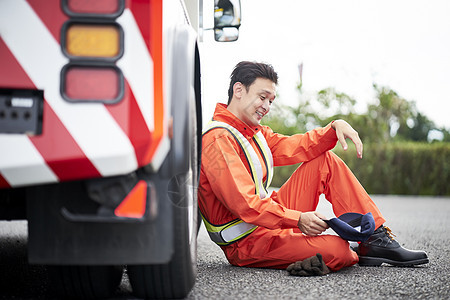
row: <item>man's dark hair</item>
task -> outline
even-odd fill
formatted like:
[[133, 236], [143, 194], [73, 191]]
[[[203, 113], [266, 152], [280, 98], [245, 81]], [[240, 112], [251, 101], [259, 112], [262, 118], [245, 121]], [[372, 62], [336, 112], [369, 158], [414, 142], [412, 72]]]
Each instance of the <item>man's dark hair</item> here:
[[248, 93], [249, 88], [254, 82], [257, 78], [261, 78], [268, 79], [277, 84], [278, 82], [278, 76], [274, 69], [272, 65], [262, 63], [243, 61], [237, 64], [234, 69], [230, 77], [230, 84], [228, 92], [228, 105], [230, 104], [233, 94], [233, 87], [236, 82], [241, 82], [245, 87]]

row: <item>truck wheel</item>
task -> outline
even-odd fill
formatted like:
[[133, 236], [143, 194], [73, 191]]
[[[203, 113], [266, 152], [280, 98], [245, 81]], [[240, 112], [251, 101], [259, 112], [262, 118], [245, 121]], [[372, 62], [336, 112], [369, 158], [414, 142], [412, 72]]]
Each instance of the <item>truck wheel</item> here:
[[196, 195], [197, 191], [193, 172], [189, 172], [185, 174], [180, 174], [172, 178], [168, 183], [168, 198], [164, 200], [173, 202], [174, 240], [174, 252], [171, 259], [167, 264], [153, 265], [129, 265], [128, 270], [129, 278], [135, 295], [141, 298], [157, 298], [176, 299], [186, 297], [194, 285], [196, 276], [197, 238], [197, 199]]
[[123, 266], [47, 266], [48, 270], [51, 289], [54, 293], [62, 298], [92, 299], [97, 298], [107, 298], [113, 295], [120, 283], [122, 278], [123, 270]]
[[[197, 117], [195, 105], [195, 96], [191, 92], [190, 107], [185, 110], [180, 110], [184, 113], [188, 112], [185, 125], [178, 128], [183, 128], [183, 132], [174, 132], [174, 136], [177, 134], [184, 139], [183, 145], [173, 143], [172, 150], [180, 146], [188, 163], [188, 171], [174, 176], [169, 180], [166, 189], [167, 198], [161, 201], [171, 201], [173, 210], [174, 252], [171, 259], [167, 264], [153, 265], [128, 265], [129, 278], [135, 295], [141, 298], [160, 298], [173, 299], [186, 297], [194, 285], [197, 271], [197, 251], [198, 213], [197, 194], [199, 161], [198, 156], [198, 142], [197, 135], [199, 134], [197, 126]], [[170, 153], [160, 172], [165, 173], [165, 168], [171, 165], [170, 161], [172, 157]], [[174, 118], [174, 123], [181, 118]]]
[[[197, 227], [196, 225], [197, 213], [196, 197], [194, 202], [192, 183], [192, 177], [186, 174], [177, 176], [169, 182], [169, 192], [180, 201], [173, 211], [174, 225], [174, 253], [169, 263], [158, 265], [128, 265], [128, 272], [133, 291], [135, 295], [141, 298], [154, 298], [177, 299], [186, 297], [194, 285], [196, 276], [196, 253]], [[178, 190], [177, 186], [181, 186], [181, 190]], [[189, 202], [190, 208], [185, 205]]]

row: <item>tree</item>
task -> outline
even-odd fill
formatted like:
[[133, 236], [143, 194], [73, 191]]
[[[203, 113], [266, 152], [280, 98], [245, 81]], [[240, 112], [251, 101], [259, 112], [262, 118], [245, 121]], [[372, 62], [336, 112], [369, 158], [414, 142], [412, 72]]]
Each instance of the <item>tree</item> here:
[[[401, 124], [398, 130], [397, 134], [397, 138], [402, 140], [423, 141], [428, 141], [429, 132], [436, 129], [435, 124], [424, 115], [418, 112], [414, 117]], [[411, 125], [408, 125], [408, 121], [410, 121]]]
[[[277, 132], [289, 135], [310, 130], [316, 127], [323, 126], [337, 119], [344, 119], [357, 129], [364, 142], [380, 142], [385, 143], [396, 140], [427, 141], [429, 132], [437, 129], [433, 122], [417, 110], [415, 102], [409, 101], [401, 97], [391, 89], [373, 84], [376, 96], [373, 104], [368, 104], [366, 113], [358, 114], [354, 108], [357, 101], [345, 93], [339, 92], [332, 88], [327, 88], [315, 93], [303, 93], [301, 85], [298, 86], [299, 98], [296, 106], [281, 105], [277, 104], [264, 122]], [[448, 139], [449, 133], [444, 129], [439, 129], [443, 133], [444, 139]]]

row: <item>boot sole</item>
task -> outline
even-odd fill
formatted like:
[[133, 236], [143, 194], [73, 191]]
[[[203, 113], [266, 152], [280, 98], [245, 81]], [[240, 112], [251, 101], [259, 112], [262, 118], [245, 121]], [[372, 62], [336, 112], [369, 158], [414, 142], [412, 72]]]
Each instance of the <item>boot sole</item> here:
[[369, 257], [361, 256], [359, 258], [359, 263], [357, 263], [361, 266], [381, 266], [383, 262], [391, 265], [405, 267], [419, 265], [429, 263], [429, 259], [427, 258], [409, 261], [395, 261], [384, 258]]

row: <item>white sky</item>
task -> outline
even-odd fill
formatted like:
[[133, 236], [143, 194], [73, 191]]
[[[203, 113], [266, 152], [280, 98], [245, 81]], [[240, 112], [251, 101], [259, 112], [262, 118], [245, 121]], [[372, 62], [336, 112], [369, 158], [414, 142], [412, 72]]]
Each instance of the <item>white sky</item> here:
[[[303, 88], [305, 92], [314, 92], [327, 87], [334, 87], [360, 101], [358, 107], [366, 108], [365, 103], [374, 101], [373, 83], [390, 87], [406, 100], [416, 101], [418, 109], [440, 127], [450, 128], [450, 1], [445, 0], [261, 0], [242, 0], [242, 23], [239, 40], [232, 43], [215, 43], [211, 30], [204, 33], [204, 41], [201, 46], [202, 64], [204, 119], [210, 119], [216, 102], [226, 102], [230, 74], [236, 63], [242, 60], [260, 61], [272, 64], [279, 75], [279, 101], [295, 104], [298, 98], [295, 87], [299, 81], [298, 64], [303, 61]], [[204, 16], [205, 28], [213, 22], [206, 10]]]

